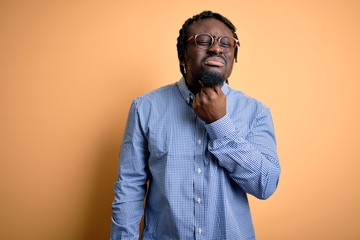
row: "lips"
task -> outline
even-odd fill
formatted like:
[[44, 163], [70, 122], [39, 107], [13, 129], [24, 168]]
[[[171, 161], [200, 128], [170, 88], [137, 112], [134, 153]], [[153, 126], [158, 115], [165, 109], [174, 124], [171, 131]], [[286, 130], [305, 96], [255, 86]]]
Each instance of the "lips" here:
[[223, 67], [225, 64], [225, 60], [220, 57], [209, 57], [205, 60], [204, 64], [208, 66], [219, 67]]

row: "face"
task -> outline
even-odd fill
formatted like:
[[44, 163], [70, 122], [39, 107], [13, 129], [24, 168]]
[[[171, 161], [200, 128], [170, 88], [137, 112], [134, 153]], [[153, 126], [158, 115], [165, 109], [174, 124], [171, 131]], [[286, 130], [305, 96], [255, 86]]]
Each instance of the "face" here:
[[[191, 89], [196, 92], [201, 89], [201, 85], [199, 82], [199, 77], [201, 73], [211, 72], [222, 77], [225, 81], [231, 74], [234, 61], [234, 48], [233, 48], [226, 52], [219, 45], [217, 41], [208, 49], [202, 49], [196, 46], [193, 37], [187, 44], [185, 50], [185, 61], [184, 61], [186, 72], [186, 80]], [[188, 29], [188, 37], [202, 33], [206, 33], [216, 37], [216, 41], [220, 37], [226, 36], [231, 37], [233, 36], [232, 32], [225, 24], [218, 20], [213, 18], [210, 18], [201, 20], [190, 25]]]

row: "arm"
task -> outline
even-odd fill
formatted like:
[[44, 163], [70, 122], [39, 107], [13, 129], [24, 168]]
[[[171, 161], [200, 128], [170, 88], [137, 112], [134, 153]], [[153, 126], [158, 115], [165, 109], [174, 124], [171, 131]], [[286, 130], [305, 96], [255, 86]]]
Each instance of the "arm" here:
[[208, 148], [211, 153], [217, 158], [219, 165], [223, 167], [229, 172], [229, 176], [238, 184], [241, 186], [244, 191], [261, 199], [266, 199], [275, 191], [278, 183], [280, 172], [280, 168], [276, 148], [276, 143], [271, 115], [268, 108], [262, 108], [262, 111], [258, 112], [249, 132], [246, 136], [242, 136], [240, 132], [236, 128], [233, 122], [226, 113], [226, 98], [219, 85], [213, 88], [207, 87], [203, 87], [199, 93], [197, 94], [192, 106], [199, 117], [207, 123], [205, 126], [210, 137]]
[[144, 209], [144, 205], [143, 203], [146, 193], [147, 169], [146, 164], [148, 157], [147, 142], [141, 129], [137, 108], [137, 103], [135, 100], [130, 109], [126, 128], [125, 130], [122, 148], [119, 159], [119, 173], [117, 182], [115, 183], [114, 190], [115, 195], [112, 207], [112, 220], [110, 240], [129, 239], [138, 239], [139, 235], [139, 227]]
[[223, 167], [229, 172], [229, 176], [246, 192], [253, 195], [258, 198], [265, 199], [271, 196], [276, 189], [278, 183], [280, 172], [280, 168], [276, 148], [276, 144], [273, 125], [271, 115], [268, 108], [264, 108], [257, 116], [248, 134], [244, 136], [238, 131], [228, 115], [210, 124], [205, 125], [210, 137], [208, 147], [209, 151], [217, 158], [219, 165]]

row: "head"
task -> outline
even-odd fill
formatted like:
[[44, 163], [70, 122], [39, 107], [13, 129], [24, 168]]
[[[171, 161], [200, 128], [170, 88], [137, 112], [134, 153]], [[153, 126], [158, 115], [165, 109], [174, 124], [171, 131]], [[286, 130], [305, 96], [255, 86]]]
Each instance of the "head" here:
[[[188, 19], [183, 25], [179, 32], [179, 36], [177, 40], [177, 47], [180, 70], [186, 81], [192, 90], [197, 91], [201, 88], [201, 84], [199, 82], [204, 75], [218, 76], [220, 80], [214, 80], [222, 82], [227, 80], [231, 73], [234, 61], [237, 61], [238, 43], [235, 26], [226, 18], [219, 14], [209, 11], [205, 11]], [[199, 34], [207, 34], [207, 36], [213, 37], [213, 44], [209, 48], [201, 46], [201, 37], [205, 35], [196, 36]], [[224, 40], [230, 40], [233, 46], [230, 48], [224, 48], [223, 44]], [[222, 38], [220, 43], [218, 38]]]

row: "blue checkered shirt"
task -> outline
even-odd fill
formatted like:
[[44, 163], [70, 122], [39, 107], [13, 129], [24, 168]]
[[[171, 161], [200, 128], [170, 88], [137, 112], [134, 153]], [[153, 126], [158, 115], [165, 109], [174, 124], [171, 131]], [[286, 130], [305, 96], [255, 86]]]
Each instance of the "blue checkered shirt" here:
[[[234, 240], [255, 239], [255, 235], [247, 197], [247, 193], [264, 200], [274, 193], [277, 187], [280, 171], [272, 120], [269, 109], [258, 101], [230, 87], [224, 83], [222, 89], [227, 98], [227, 114], [222, 118], [210, 124], [205, 124], [195, 113], [191, 106], [192, 95], [183, 78], [179, 82], [160, 88], [134, 100], [130, 109], [119, 159], [119, 175], [114, 187], [115, 195], [112, 207], [111, 239], [139, 239], [139, 226], [143, 213], [145, 217], [142, 239], [157, 239], [161, 240], [174, 239], [229, 239]], [[147, 193], [146, 203], [144, 209], [144, 199]]]

